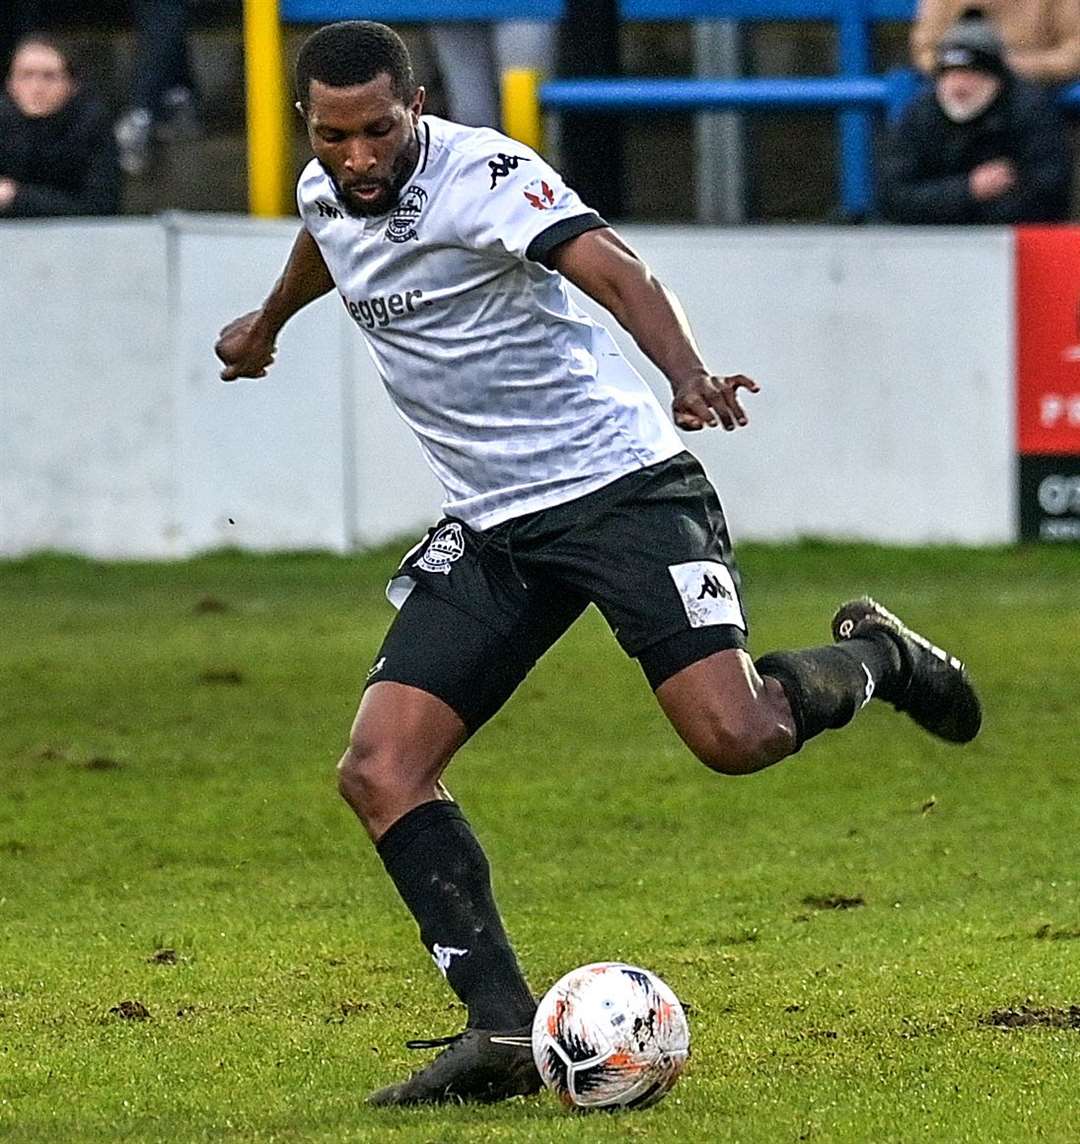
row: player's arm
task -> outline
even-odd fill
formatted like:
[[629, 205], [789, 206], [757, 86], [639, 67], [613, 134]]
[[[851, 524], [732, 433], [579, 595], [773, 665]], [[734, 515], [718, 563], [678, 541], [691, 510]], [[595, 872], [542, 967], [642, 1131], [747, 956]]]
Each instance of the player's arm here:
[[604, 227], [588, 231], [558, 246], [549, 257], [549, 264], [610, 312], [633, 337], [638, 346], [666, 377], [673, 391], [672, 406], [675, 424], [683, 430], [697, 430], [718, 424], [728, 431], [747, 424], [748, 419], [738, 400], [737, 392], [741, 387], [757, 393], [757, 383], [743, 375], [718, 376], [711, 374], [703, 362], [685, 314], [676, 297], [653, 275], [646, 264], [612, 229]]
[[277, 335], [289, 319], [302, 308], [331, 290], [333, 282], [317, 244], [307, 230], [302, 227], [295, 241], [284, 270], [260, 308], [235, 320], [224, 327], [215, 346], [215, 352], [224, 365], [220, 375], [222, 380], [229, 381], [242, 377], [255, 378], [264, 377], [274, 358]]

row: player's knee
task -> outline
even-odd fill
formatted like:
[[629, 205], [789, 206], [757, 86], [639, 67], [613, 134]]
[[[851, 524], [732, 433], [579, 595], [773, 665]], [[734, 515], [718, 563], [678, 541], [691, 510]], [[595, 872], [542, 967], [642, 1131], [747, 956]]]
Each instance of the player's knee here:
[[693, 743], [695, 755], [714, 772], [730, 776], [748, 775], [771, 765], [791, 752], [793, 744], [790, 736], [781, 725], [766, 714], [753, 711], [741, 717], [733, 718], [728, 714], [724, 718], [711, 720], [706, 731]]
[[377, 817], [382, 804], [393, 796], [395, 785], [393, 779], [395, 770], [383, 751], [378, 750], [371, 744], [353, 739], [338, 763], [337, 772], [339, 792], [352, 809], [365, 820]]

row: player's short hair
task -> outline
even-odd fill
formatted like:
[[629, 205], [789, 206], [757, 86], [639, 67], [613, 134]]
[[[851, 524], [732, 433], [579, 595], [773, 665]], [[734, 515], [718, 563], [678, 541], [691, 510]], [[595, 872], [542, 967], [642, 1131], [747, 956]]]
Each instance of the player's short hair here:
[[371, 21], [343, 21], [324, 26], [310, 36], [301, 47], [295, 66], [296, 95], [301, 105], [306, 111], [310, 100], [310, 84], [314, 80], [332, 87], [348, 87], [367, 83], [384, 73], [390, 76], [394, 96], [408, 104], [417, 90], [409, 53], [401, 37], [385, 24]]

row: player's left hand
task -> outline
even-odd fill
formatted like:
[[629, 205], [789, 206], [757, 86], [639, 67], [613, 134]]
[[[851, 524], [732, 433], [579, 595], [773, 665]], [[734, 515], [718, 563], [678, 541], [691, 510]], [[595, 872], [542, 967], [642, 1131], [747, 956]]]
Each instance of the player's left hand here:
[[723, 376], [701, 374], [675, 385], [672, 404], [674, 422], [678, 428], [687, 431], [696, 431], [708, 427], [722, 426], [727, 432], [748, 424], [748, 418], [737, 397], [737, 391], [742, 387], [753, 393], [759, 392], [759, 386], [753, 379], [741, 374]]

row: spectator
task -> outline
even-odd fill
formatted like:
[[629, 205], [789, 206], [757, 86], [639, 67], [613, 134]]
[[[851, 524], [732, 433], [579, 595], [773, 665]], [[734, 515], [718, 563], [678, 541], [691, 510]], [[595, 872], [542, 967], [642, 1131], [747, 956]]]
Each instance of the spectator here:
[[194, 133], [198, 128], [195, 106], [195, 91], [187, 37], [192, 0], [135, 0], [133, 6], [135, 39], [131, 104], [117, 122], [115, 129], [122, 170], [134, 177], [145, 172], [150, 163], [154, 139]]
[[70, 60], [54, 42], [44, 36], [30, 35], [16, 45], [0, 106], [0, 218], [116, 214], [120, 205], [121, 180], [109, 122], [103, 106], [81, 90]]
[[937, 46], [934, 85], [918, 96], [888, 138], [882, 173], [881, 210], [890, 221], [912, 224], [1010, 223], [1059, 221], [1067, 217], [1070, 180], [1070, 161], [1063, 120], [1049, 94], [1037, 85], [1013, 76], [1007, 66], [1004, 44], [992, 26], [978, 14], [967, 14], [944, 35]]
[[[1020, 77], [1039, 83], [1056, 84], [1080, 78], [1080, 0], [985, 0], [981, 7], [987, 18], [998, 28], [1006, 47], [1006, 61], [1010, 70]], [[967, 7], [962, 0], [920, 0], [917, 15], [911, 31], [912, 59], [921, 71], [930, 75], [934, 68], [936, 47], [944, 34]]]
[[530, 67], [544, 74], [550, 73], [554, 54], [555, 30], [551, 24], [522, 21], [510, 21], [499, 24], [480, 22], [436, 23], [431, 26], [431, 38], [446, 96], [448, 119], [471, 126], [487, 126], [501, 129], [500, 102], [500, 80], [502, 70], [513, 67]]

